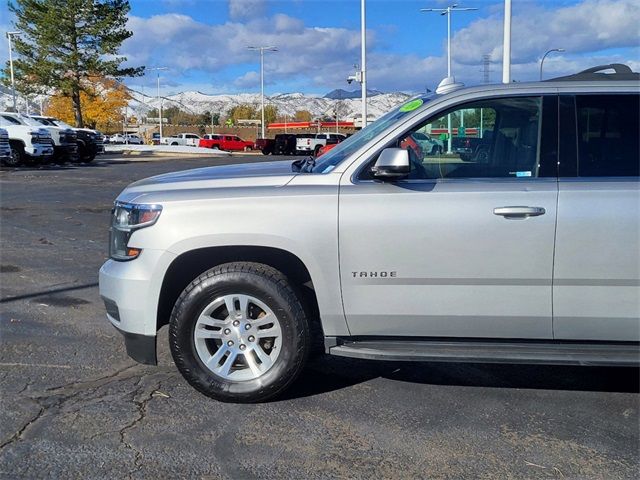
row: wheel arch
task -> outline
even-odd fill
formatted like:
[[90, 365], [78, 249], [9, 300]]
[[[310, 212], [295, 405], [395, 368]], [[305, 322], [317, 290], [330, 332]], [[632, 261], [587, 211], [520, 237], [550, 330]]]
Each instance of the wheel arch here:
[[200, 248], [184, 252], [173, 260], [165, 273], [159, 295], [156, 322], [156, 331], [168, 323], [174, 305], [177, 299], [186, 286], [200, 274], [218, 265], [231, 262], [254, 262], [268, 265], [282, 272], [288, 279], [303, 303], [307, 316], [311, 321], [314, 340], [322, 340], [322, 328], [320, 324], [318, 304], [309, 270], [299, 257], [289, 251], [273, 247], [251, 246], [219, 246], [213, 247]]

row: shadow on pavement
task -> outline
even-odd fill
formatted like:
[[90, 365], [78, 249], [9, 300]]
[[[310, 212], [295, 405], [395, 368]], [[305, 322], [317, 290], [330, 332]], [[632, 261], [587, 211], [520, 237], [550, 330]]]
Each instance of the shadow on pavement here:
[[0, 303], [7, 303], [20, 300], [33, 298], [47, 296], [54, 294], [97, 287], [99, 283], [94, 282], [92, 283], [72, 286], [70, 287], [63, 287], [55, 289], [51, 289], [38, 292], [12, 296], [0, 299]]
[[638, 368], [537, 365], [425, 362], [409, 363], [359, 360], [326, 355], [311, 362], [300, 376], [280, 400], [285, 400], [316, 395], [356, 385], [377, 378], [383, 378], [396, 381], [423, 384], [451, 386], [581, 391], [638, 393], [640, 389], [640, 377]]

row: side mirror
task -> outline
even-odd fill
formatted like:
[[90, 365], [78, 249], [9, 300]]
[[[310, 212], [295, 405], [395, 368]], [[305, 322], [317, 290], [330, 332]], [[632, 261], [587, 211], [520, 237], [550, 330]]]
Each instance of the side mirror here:
[[374, 177], [380, 179], [399, 179], [408, 176], [411, 169], [409, 155], [407, 150], [399, 148], [385, 148], [380, 154], [375, 164], [371, 169]]

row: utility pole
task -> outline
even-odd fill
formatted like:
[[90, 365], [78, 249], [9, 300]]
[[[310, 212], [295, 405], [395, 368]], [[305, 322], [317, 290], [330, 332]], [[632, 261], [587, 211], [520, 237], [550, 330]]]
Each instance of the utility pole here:
[[264, 51], [270, 51], [274, 52], [278, 51], [277, 47], [273, 46], [248, 46], [248, 50], [259, 51], [260, 53], [260, 67], [261, 89], [261, 138], [265, 138], [265, 122], [264, 99]]

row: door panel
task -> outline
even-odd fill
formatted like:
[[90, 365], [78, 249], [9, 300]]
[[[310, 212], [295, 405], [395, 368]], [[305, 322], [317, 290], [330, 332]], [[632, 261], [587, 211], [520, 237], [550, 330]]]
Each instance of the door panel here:
[[[409, 185], [374, 183], [342, 186], [340, 196], [340, 252], [343, 299], [348, 325], [352, 335], [384, 335], [517, 338], [552, 338], [551, 283], [557, 192], [555, 179], [525, 182], [456, 181]], [[545, 215], [523, 219], [507, 219], [492, 213], [495, 207], [525, 205], [545, 208]]]
[[638, 139], [640, 102], [637, 95], [595, 95], [563, 98], [561, 113], [561, 137], [577, 139], [561, 149], [561, 164], [565, 164], [564, 174], [559, 183], [559, 200], [554, 276], [554, 336], [558, 339], [611, 341], [640, 341], [640, 183], [638, 177], [640, 149]]
[[[387, 146], [408, 150], [412, 167], [408, 179], [396, 182], [376, 182], [368, 165], [355, 177], [343, 177], [340, 191], [339, 230], [341, 277], [345, 312], [351, 335], [374, 335], [544, 339], [552, 338], [552, 278], [557, 199], [557, 96], [504, 98], [465, 104], [426, 120]], [[424, 147], [423, 135], [439, 135], [447, 145], [449, 124], [456, 130], [452, 153], [444, 154]], [[457, 153], [455, 149], [464, 142], [480, 147], [486, 154], [476, 156]]]

